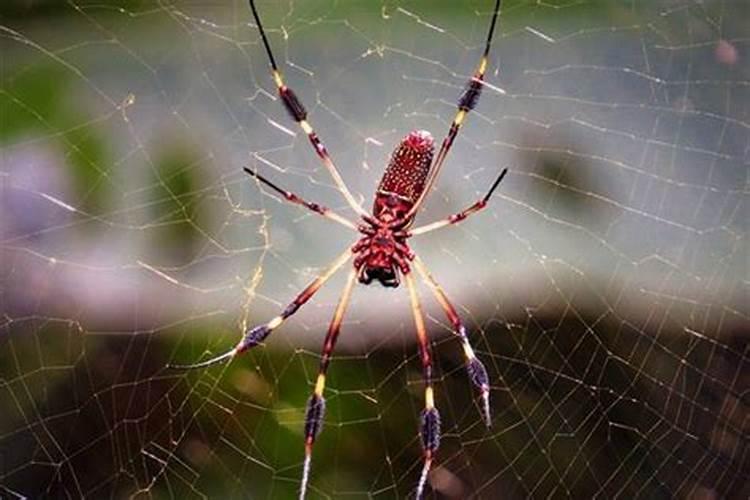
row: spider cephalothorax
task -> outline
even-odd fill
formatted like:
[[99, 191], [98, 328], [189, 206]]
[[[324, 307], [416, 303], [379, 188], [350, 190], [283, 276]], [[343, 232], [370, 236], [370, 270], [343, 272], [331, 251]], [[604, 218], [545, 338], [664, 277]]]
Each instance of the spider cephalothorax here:
[[368, 284], [377, 279], [384, 287], [396, 287], [400, 284], [399, 273], [409, 273], [409, 266], [407, 260], [414, 257], [405, 242], [405, 237], [396, 235], [394, 231], [385, 225], [374, 228], [367, 227], [363, 231], [366, 235], [357, 242], [352, 249], [355, 255], [353, 264], [357, 272], [359, 283]]
[[486, 206], [489, 199], [507, 171], [503, 170], [493, 183], [486, 195], [462, 211], [441, 220], [411, 229], [417, 212], [437, 177], [467, 115], [476, 105], [480, 96], [489, 60], [490, 47], [500, 8], [501, 0], [496, 0], [483, 54], [475, 71], [458, 100], [456, 114], [438, 152], [434, 156], [434, 140], [428, 132], [420, 130], [411, 131], [396, 147], [375, 194], [373, 213], [368, 214], [349, 190], [321, 140], [307, 119], [307, 113], [301, 101], [285, 83], [276, 62], [253, 0], [249, 2], [269, 61], [273, 78], [281, 102], [292, 119], [298, 124], [349, 206], [361, 219], [359, 224], [319, 204], [306, 201], [290, 191], [286, 191], [253, 170], [245, 168], [246, 172], [290, 201], [362, 234], [361, 238], [343, 253], [301, 292], [281, 313], [265, 323], [247, 328], [243, 337], [231, 351], [203, 362], [177, 367], [185, 369], [201, 368], [229, 360], [261, 343], [311, 298], [330, 277], [353, 257], [353, 265], [324, 341], [317, 380], [306, 407], [304, 433], [305, 439], [305, 457], [299, 498], [304, 498], [309, 480], [313, 445], [322, 428], [325, 411], [324, 391], [327, 371], [355, 281], [366, 284], [376, 281], [387, 287], [398, 287], [402, 276], [407, 285], [416, 330], [425, 386], [425, 406], [421, 414], [419, 430], [423, 451], [424, 461], [416, 490], [416, 497], [421, 499], [427, 480], [427, 476], [440, 443], [440, 416], [435, 403], [433, 383], [433, 362], [421, 307], [412, 273], [412, 266], [428, 285], [452, 326], [455, 335], [461, 343], [468, 375], [474, 386], [480, 391], [482, 413], [488, 426], [491, 422], [489, 395], [490, 380], [484, 366], [474, 353], [464, 326], [455, 308], [422, 262], [407, 245], [408, 238], [457, 223]]

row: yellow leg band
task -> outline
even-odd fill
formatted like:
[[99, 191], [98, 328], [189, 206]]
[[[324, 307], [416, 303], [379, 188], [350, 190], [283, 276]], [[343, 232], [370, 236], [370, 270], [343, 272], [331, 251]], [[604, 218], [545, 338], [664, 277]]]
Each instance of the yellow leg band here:
[[325, 378], [326, 378], [324, 374], [319, 374], [317, 378], [317, 379], [314, 392], [317, 396], [322, 396], [323, 394], [324, 389], [325, 385]]
[[283, 318], [281, 316], [277, 316], [272, 319], [272, 320], [268, 322], [267, 327], [270, 329], [274, 329], [278, 327], [283, 322]]
[[484, 75], [485, 72], [487, 67], [488, 61], [486, 57], [482, 57], [482, 58], [479, 65], [478, 72], [479, 76]]
[[471, 359], [475, 358], [475, 354], [472, 348], [468, 342], [464, 342], [463, 345], [463, 350], [466, 357], [466, 358]]
[[466, 115], [466, 111], [462, 109], [457, 114], [453, 122], [457, 125], [461, 125]]

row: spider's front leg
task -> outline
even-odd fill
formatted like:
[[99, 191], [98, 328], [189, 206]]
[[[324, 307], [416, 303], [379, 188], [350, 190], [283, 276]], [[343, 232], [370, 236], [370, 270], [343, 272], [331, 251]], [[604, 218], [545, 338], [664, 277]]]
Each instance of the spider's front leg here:
[[422, 498], [429, 471], [440, 443], [440, 416], [434, 401], [434, 392], [432, 379], [433, 363], [420, 303], [411, 273], [405, 273], [404, 277], [408, 288], [418, 339], [423, 369], [423, 375], [425, 387], [425, 407], [421, 414], [420, 433], [424, 457], [424, 461], [416, 492], [417, 500]]
[[325, 146], [308, 120], [306, 110], [300, 99], [291, 88], [287, 86], [275, 60], [272, 50], [256, 8], [254, 0], [250, 0], [249, 3], [266, 51], [271, 69], [271, 73], [281, 101], [289, 115], [300, 127], [307, 136], [309, 142], [322, 163], [333, 179], [338, 189], [355, 212], [361, 216], [366, 217], [367, 213], [351, 193], [336, 167]]
[[468, 81], [464, 90], [460, 96], [457, 105], [457, 111], [447, 134], [442, 143], [430, 172], [420, 196], [402, 219], [406, 220], [415, 215], [431, 190], [439, 174], [447, 156], [467, 116], [477, 105], [484, 83], [484, 78], [489, 62], [489, 54], [502, 0], [496, 0], [484, 50], [474, 74]]

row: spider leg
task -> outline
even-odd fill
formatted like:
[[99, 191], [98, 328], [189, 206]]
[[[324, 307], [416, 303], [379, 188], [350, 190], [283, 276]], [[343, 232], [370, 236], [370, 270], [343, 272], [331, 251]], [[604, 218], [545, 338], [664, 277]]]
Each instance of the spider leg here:
[[337, 187], [353, 210], [360, 216], [366, 216], [367, 213], [356, 200], [341, 177], [326, 148], [307, 119], [307, 112], [304, 106], [293, 90], [286, 85], [276, 62], [256, 8], [254, 0], [248, 0], [270, 62], [272, 76], [277, 87], [279, 96], [286, 109], [293, 120], [297, 122], [307, 136], [313, 148], [325, 167], [329, 172]]
[[289, 202], [303, 206], [316, 213], [357, 231], [357, 227], [353, 222], [325, 207], [316, 203], [312, 203], [305, 200], [290, 191], [286, 191], [251, 169], [246, 167], [242, 169], [250, 175], [254, 177], [284, 197]]
[[422, 498], [428, 474], [440, 442], [440, 415], [434, 403], [434, 392], [432, 380], [433, 362], [420, 303], [411, 273], [406, 273], [405, 277], [410, 297], [412, 312], [414, 317], [423, 369], [423, 375], [425, 386], [425, 407], [421, 414], [420, 434], [424, 456], [424, 461], [415, 496], [418, 500]]
[[473, 75], [469, 80], [457, 103], [458, 110], [437, 154], [432, 168], [423, 190], [416, 202], [402, 219], [407, 220], [415, 214], [430, 191], [442, 167], [446, 157], [468, 113], [475, 108], [480, 96], [483, 85], [484, 76], [488, 65], [488, 59], [494, 32], [502, 0], [496, 0], [483, 54]]
[[423, 234], [453, 224], [460, 222], [469, 216], [485, 208], [494, 191], [507, 173], [507, 168], [501, 172], [492, 185], [486, 196], [462, 211], [452, 215], [450, 217], [428, 224], [424, 225], [408, 231], [408, 236], [413, 236]]
[[476, 356], [471, 346], [464, 326], [459, 316], [443, 290], [427, 269], [419, 257], [415, 257], [413, 262], [418, 272], [429, 286], [454, 328], [454, 333], [461, 339], [468, 374], [472, 382], [480, 391], [482, 398], [482, 411], [487, 427], [491, 427], [490, 392], [489, 379], [486, 369], [482, 363]]
[[236, 356], [257, 345], [266, 338], [288, 318], [294, 314], [297, 310], [313, 296], [330, 277], [348, 261], [352, 254], [351, 249], [347, 249], [321, 274], [316, 278], [278, 315], [266, 323], [247, 330], [238, 344], [232, 349], [220, 355], [205, 361], [193, 364], [183, 365], [167, 365], [170, 369], [186, 370], [202, 368], [231, 360]]
[[341, 323], [350, 299], [353, 286], [357, 275], [356, 270], [352, 269], [349, 275], [324, 341], [317, 379], [314, 390], [307, 403], [305, 418], [305, 455], [302, 480], [299, 498], [303, 500], [306, 493], [310, 473], [312, 449], [315, 440], [322, 428], [325, 410], [325, 399], [323, 395], [325, 386], [326, 374], [337, 339], [340, 332]]

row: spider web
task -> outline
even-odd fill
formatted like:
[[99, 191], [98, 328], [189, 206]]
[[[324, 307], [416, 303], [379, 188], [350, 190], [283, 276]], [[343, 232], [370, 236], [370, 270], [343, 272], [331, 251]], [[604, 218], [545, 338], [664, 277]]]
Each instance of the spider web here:
[[[240, 171], [247, 164], [305, 198], [353, 215], [276, 99], [257, 31], [244, 1], [13, 1], [0, 6], [0, 139], [0, 279], [0, 497], [294, 497], [301, 475], [304, 406], [315, 380], [321, 343], [345, 279], [342, 271], [264, 344], [228, 365], [185, 374], [165, 365], [197, 361], [230, 349], [246, 326], [267, 321], [356, 237], [345, 229], [280, 201]], [[750, 141], [749, 8], [741, 1], [508, 1], [504, 4], [482, 101], [468, 119], [419, 221], [428, 222], [460, 210], [483, 194], [503, 166], [511, 170], [486, 210], [461, 224], [414, 239], [413, 245], [459, 309], [492, 382], [493, 427], [486, 429], [456, 341], [427, 287], [419, 288], [437, 361], [437, 404], [442, 413], [443, 438], [428, 494], [446, 498], [747, 498], [749, 469], [748, 172]], [[392, 148], [410, 129], [427, 129], [441, 139], [454, 115], [456, 98], [479, 58], [493, 2], [443, 2], [385, 0], [374, 2], [260, 2], [259, 9], [288, 82], [300, 96], [351, 189], [367, 207]], [[310, 498], [391, 498], [412, 496], [422, 462], [417, 429], [422, 400], [421, 372], [406, 292], [357, 286], [328, 376], [326, 424], [314, 451]]]

